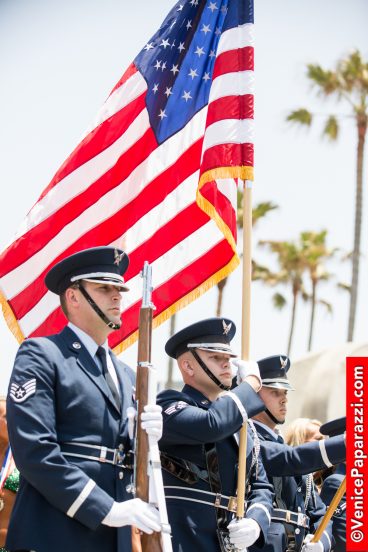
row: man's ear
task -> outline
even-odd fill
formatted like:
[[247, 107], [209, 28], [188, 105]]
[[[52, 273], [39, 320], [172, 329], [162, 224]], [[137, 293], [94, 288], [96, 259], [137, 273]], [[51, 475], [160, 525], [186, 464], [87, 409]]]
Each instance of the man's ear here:
[[180, 359], [179, 364], [180, 368], [184, 374], [186, 374], [191, 377], [193, 376], [194, 372], [194, 370], [191, 361], [185, 358], [181, 358], [183, 359]]
[[70, 305], [74, 307], [78, 305], [79, 303], [79, 297], [76, 288], [71, 287], [66, 290], [65, 295], [66, 300]]

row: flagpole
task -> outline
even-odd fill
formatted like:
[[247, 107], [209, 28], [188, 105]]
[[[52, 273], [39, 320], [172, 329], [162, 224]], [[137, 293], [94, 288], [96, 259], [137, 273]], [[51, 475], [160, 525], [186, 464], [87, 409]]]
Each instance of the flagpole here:
[[[243, 360], [249, 360], [250, 350], [250, 316], [251, 294], [251, 278], [252, 274], [251, 253], [252, 223], [252, 181], [248, 180], [242, 180], [243, 186], [243, 242], [242, 287], [242, 319], [241, 342], [241, 355]], [[238, 482], [237, 485], [237, 518], [240, 519], [244, 517], [244, 508], [246, 477], [246, 461], [247, 439], [247, 423], [244, 423], [240, 431], [239, 442]]]

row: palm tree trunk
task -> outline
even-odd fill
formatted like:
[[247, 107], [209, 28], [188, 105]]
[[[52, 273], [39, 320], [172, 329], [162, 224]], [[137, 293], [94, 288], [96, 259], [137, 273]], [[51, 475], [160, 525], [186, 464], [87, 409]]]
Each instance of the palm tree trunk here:
[[216, 316], [219, 317], [221, 316], [222, 310], [223, 294], [224, 288], [227, 282], [227, 278], [222, 279], [224, 280], [219, 281], [217, 285], [218, 289], [218, 295], [216, 312]]
[[[166, 386], [167, 389], [172, 388], [173, 384], [173, 375], [174, 359], [170, 357], [169, 356], [168, 367], [168, 372]], [[176, 313], [175, 313], [171, 316], [170, 323], [170, 336], [171, 336], [175, 333], [176, 319]]]
[[308, 351], [311, 351], [314, 325], [315, 312], [316, 302], [316, 286], [317, 284], [315, 280], [312, 280], [312, 303], [311, 312], [310, 325], [309, 336], [308, 347]]
[[290, 329], [288, 344], [287, 355], [290, 356], [291, 347], [295, 323], [296, 307], [297, 301], [298, 291], [293, 291], [293, 298], [292, 315]]
[[358, 135], [357, 158], [356, 198], [355, 203], [355, 218], [354, 241], [354, 246], [352, 258], [352, 276], [350, 302], [349, 315], [348, 334], [347, 341], [353, 341], [357, 302], [359, 274], [360, 251], [361, 235], [362, 205], [363, 201], [363, 172], [364, 150], [365, 139], [367, 127], [367, 118], [365, 114], [359, 115], [358, 113], [357, 117]]

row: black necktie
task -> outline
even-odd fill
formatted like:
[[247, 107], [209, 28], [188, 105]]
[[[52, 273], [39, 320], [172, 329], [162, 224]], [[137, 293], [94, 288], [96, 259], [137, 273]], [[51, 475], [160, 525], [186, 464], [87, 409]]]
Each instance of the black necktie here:
[[102, 367], [103, 374], [110, 390], [114, 399], [115, 403], [120, 411], [121, 406], [121, 402], [119, 394], [113, 379], [110, 374], [108, 370], [107, 364], [106, 353], [105, 349], [100, 345], [97, 350], [96, 355], [99, 359], [101, 363]]

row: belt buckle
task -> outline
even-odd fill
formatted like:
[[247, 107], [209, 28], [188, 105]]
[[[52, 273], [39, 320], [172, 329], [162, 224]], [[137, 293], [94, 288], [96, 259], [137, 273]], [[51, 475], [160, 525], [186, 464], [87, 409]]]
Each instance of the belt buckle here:
[[229, 499], [228, 503], [227, 510], [233, 512], [234, 514], [237, 510], [237, 497], [232, 497], [232, 495]]
[[121, 451], [115, 448], [113, 462], [114, 464], [119, 466], [124, 467], [123, 464], [125, 458], [125, 454]]
[[98, 460], [102, 463], [104, 463], [106, 462], [107, 448], [108, 447], [102, 446], [100, 448], [100, 455]]
[[298, 513], [297, 522], [298, 525], [304, 528], [306, 528], [306, 516], [304, 514], [300, 513]]

